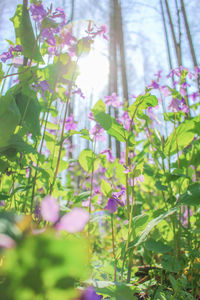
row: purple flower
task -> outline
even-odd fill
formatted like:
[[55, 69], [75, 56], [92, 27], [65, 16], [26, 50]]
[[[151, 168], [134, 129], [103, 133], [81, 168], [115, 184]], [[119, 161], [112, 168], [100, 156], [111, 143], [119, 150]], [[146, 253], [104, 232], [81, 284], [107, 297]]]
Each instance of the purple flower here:
[[113, 213], [117, 211], [118, 207], [118, 203], [116, 199], [114, 198], [109, 198], [107, 203], [105, 207], [103, 208], [107, 210], [111, 213]]
[[72, 46], [75, 41], [76, 43], [76, 38], [73, 36], [71, 31], [67, 29], [66, 31], [66, 29], [62, 31], [61, 34], [61, 44], [64, 45]]
[[42, 31], [41, 35], [41, 39], [42, 37], [49, 45], [54, 46], [56, 45], [56, 40], [54, 36], [53, 30], [50, 28], [44, 28]]
[[82, 231], [89, 220], [89, 213], [85, 211], [85, 210], [81, 208], [75, 207], [69, 213], [64, 215], [60, 220], [56, 226], [56, 229], [59, 230], [65, 230], [70, 233], [74, 233]]
[[152, 83], [148, 86], [155, 89], [158, 89], [159, 87], [159, 85], [157, 81], [153, 80], [152, 79]]
[[121, 104], [118, 100], [117, 94], [116, 93], [112, 93], [112, 95], [110, 96], [106, 96], [104, 97], [105, 101], [105, 104], [108, 106], [112, 105], [112, 106], [117, 108], [121, 106]]
[[175, 99], [173, 98], [168, 106], [169, 111], [170, 109], [174, 112], [176, 112], [180, 111], [180, 102], [177, 98]]
[[81, 299], [86, 300], [99, 300], [103, 299], [103, 296], [97, 294], [93, 287], [88, 287], [85, 291], [83, 295], [83, 298]]
[[170, 95], [170, 91], [168, 87], [166, 86], [160, 86], [160, 90], [164, 97], [168, 97]]
[[53, 55], [58, 56], [58, 52], [56, 48], [57, 47], [48, 47], [48, 49], [47, 49], [51, 57]]
[[45, 79], [44, 81], [40, 81], [39, 83], [35, 85], [35, 87], [40, 89], [41, 91], [42, 97], [46, 102], [45, 91], [49, 90], [48, 91], [51, 93], [53, 93], [53, 91], [50, 87], [47, 81]]
[[74, 116], [72, 114], [66, 119], [65, 124], [65, 129], [68, 131], [72, 130], [76, 130], [77, 126], [77, 124], [74, 120]]
[[93, 113], [90, 111], [88, 115], [88, 119], [91, 120], [95, 121], [95, 119]]
[[189, 109], [188, 105], [185, 104], [185, 102], [184, 98], [182, 98], [181, 103], [181, 108], [180, 108], [183, 112], [188, 114], [189, 113]]
[[110, 149], [107, 149], [103, 151], [102, 150], [101, 154], [106, 154], [107, 156], [108, 161], [113, 162], [114, 162], [115, 158], [113, 157]]
[[82, 92], [80, 88], [79, 88], [71, 93], [80, 95], [81, 98], [85, 99], [85, 97]]
[[11, 45], [8, 51], [9, 52], [5, 52], [0, 55], [0, 58], [2, 62], [6, 62], [8, 59], [13, 58], [13, 52], [22, 52], [23, 50], [22, 46], [20, 45], [18, 45], [14, 47]]
[[197, 101], [195, 100], [199, 97], [199, 93], [197, 92], [192, 93], [189, 97], [194, 101]]
[[113, 213], [117, 211], [118, 207], [118, 205], [123, 206], [126, 204], [120, 200], [119, 197], [121, 197], [124, 193], [124, 192], [123, 190], [120, 194], [118, 193], [113, 193], [111, 198], [109, 198], [107, 203], [105, 207], [103, 208], [109, 211], [111, 213]]
[[60, 29], [63, 28], [64, 25], [66, 25], [66, 17], [63, 9], [59, 7], [58, 7], [51, 17], [54, 19], [55, 18], [60, 18], [61, 20], [60, 24], [59, 25]]
[[89, 132], [93, 137], [94, 141], [105, 141], [104, 129], [98, 124], [97, 124], [92, 128], [91, 128]]
[[47, 15], [47, 13], [44, 8], [42, 4], [37, 5], [33, 4], [31, 4], [30, 7], [31, 16], [32, 16], [34, 21], [38, 23], [40, 23]]
[[121, 117], [121, 120], [123, 120], [123, 124], [124, 128], [128, 131], [130, 129], [131, 119], [129, 116], [128, 112], [126, 110]]

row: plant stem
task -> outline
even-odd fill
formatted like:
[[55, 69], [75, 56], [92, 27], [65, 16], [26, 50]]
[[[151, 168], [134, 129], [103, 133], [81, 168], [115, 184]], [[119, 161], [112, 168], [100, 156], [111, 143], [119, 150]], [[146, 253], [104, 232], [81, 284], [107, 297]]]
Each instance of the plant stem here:
[[114, 266], [114, 281], [116, 281], [116, 271], [117, 267], [116, 262], [115, 245], [115, 240], [114, 227], [113, 222], [114, 224], [113, 219], [114, 217], [112, 213], [111, 216], [111, 220], [112, 236], [112, 246], [113, 250]]

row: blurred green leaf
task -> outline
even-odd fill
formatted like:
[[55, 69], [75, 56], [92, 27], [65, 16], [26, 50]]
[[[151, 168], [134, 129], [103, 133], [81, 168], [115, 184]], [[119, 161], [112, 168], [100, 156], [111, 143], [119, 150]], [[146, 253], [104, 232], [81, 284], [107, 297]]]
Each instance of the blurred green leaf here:
[[20, 44], [23, 48], [23, 52], [24, 56], [30, 59], [34, 58], [34, 60], [39, 62], [44, 63], [43, 59], [40, 53], [39, 48], [36, 41], [30, 18], [29, 13], [26, 7], [22, 5], [17, 5], [16, 12], [15, 10], [15, 15], [10, 19], [13, 23], [15, 29], [16, 43], [16, 44]]

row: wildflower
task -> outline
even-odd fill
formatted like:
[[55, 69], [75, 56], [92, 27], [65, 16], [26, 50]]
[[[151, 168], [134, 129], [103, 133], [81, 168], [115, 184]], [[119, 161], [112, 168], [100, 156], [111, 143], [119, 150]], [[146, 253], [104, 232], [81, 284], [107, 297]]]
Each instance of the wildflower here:
[[54, 223], [58, 220], [59, 214], [59, 204], [58, 204], [56, 199], [51, 197], [50, 195], [45, 197], [41, 204], [41, 214], [44, 220]]
[[59, 230], [65, 230], [69, 232], [70, 233], [74, 233], [79, 232], [83, 230], [86, 224], [89, 220], [89, 213], [84, 210], [80, 208], [76, 207], [75, 207], [67, 214], [66, 214], [62, 217], [61, 218], [59, 222], [56, 226], [56, 229]]
[[112, 95], [110, 96], [105, 96], [104, 99], [106, 100], [105, 103], [107, 106], [113, 105], [112, 106], [117, 108], [121, 106], [121, 104], [118, 100], [117, 94], [116, 93], [112, 93]]
[[53, 91], [50, 87], [47, 81], [46, 80], [42, 80], [44, 81], [40, 81], [37, 85], [36, 83], [35, 87], [40, 89], [41, 90], [42, 98], [46, 101], [45, 93], [47, 90], [51, 93], [53, 93]]
[[16, 246], [16, 243], [12, 238], [5, 234], [0, 233], [0, 248], [12, 248]]
[[97, 124], [92, 128], [91, 128], [89, 132], [93, 137], [94, 141], [105, 141], [105, 135], [102, 133], [104, 133], [104, 129], [98, 124]]
[[42, 4], [37, 5], [33, 4], [31, 4], [30, 7], [31, 16], [32, 16], [34, 21], [38, 23], [42, 23], [41, 22], [47, 15], [47, 13]]
[[126, 130], [129, 131], [131, 122], [131, 118], [130, 118], [128, 113], [126, 110], [121, 117], [122, 122], [123, 120], [123, 125]]
[[97, 294], [93, 287], [88, 287], [85, 291], [82, 298], [84, 300], [99, 300], [103, 299], [103, 296]]
[[56, 45], [56, 40], [54, 36], [53, 30], [50, 28], [45, 28], [42, 30], [41, 37], [41, 38], [45, 40], [49, 45], [54, 46]]
[[59, 205], [56, 199], [52, 198], [50, 195], [45, 197], [41, 204], [40, 211], [42, 216], [44, 220], [51, 222], [54, 224], [56, 230], [65, 230], [70, 233], [74, 233], [82, 231], [84, 228], [89, 219], [89, 215], [86, 211], [81, 208], [74, 208], [68, 213], [63, 216], [62, 216], [59, 221], [59, 214], [60, 210]]
[[103, 151], [102, 150], [101, 154], [106, 154], [107, 156], [108, 161], [113, 162], [114, 162], [115, 158], [113, 157], [110, 149], [107, 149]]
[[62, 31], [61, 34], [61, 43], [64, 47], [64, 45], [72, 46], [74, 41], [75, 42], [76, 42], [76, 38], [73, 36], [71, 31], [67, 29], [66, 31], [66, 29]]
[[71, 93], [81, 95], [79, 96], [83, 99], [85, 99], [85, 97], [80, 88], [79, 88]]
[[109, 198], [107, 203], [105, 207], [103, 208], [109, 211], [111, 213], [113, 213], [117, 211], [118, 207], [118, 205], [122, 206], [122, 207], [126, 204], [124, 203], [120, 200], [121, 195], [122, 196], [124, 192], [123, 190], [121, 194], [114, 194], [113, 192], [112, 197]]
[[103, 37], [104, 39], [108, 40], [107, 31], [108, 33], [108, 26], [106, 24], [102, 24], [104, 25], [101, 25], [100, 29], [97, 31], [97, 35], [99, 35]]
[[160, 90], [164, 97], [168, 97], [170, 94], [171, 93], [168, 87], [166, 86], [160, 86]]
[[199, 97], [199, 93], [197, 92], [192, 93], [189, 97], [194, 101], [197, 101], [195, 100]]
[[148, 87], [156, 89], [160, 88], [159, 87], [159, 85], [157, 81], [153, 80], [152, 81], [152, 82]]
[[180, 111], [180, 102], [177, 98], [175, 99], [173, 98], [168, 106], [169, 111], [170, 109], [174, 112], [176, 112]]
[[12, 44], [7, 52], [3, 52], [0, 56], [1, 61], [5, 63], [8, 59], [13, 58], [13, 52], [22, 52], [23, 50], [23, 49], [21, 45], [16, 45], [14, 48]]
[[74, 116], [72, 114], [66, 119], [65, 124], [65, 129], [68, 131], [72, 130], [76, 130], [77, 128], [77, 124], [74, 120]]

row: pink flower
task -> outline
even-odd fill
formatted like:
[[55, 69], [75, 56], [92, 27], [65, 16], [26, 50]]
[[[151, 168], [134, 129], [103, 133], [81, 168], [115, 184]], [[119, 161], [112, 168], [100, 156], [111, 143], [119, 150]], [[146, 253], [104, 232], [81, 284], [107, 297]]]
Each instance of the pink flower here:
[[169, 111], [170, 109], [174, 112], [176, 112], [180, 111], [180, 102], [177, 98], [175, 99], [173, 98], [168, 106]]
[[113, 105], [112, 106], [117, 108], [121, 106], [121, 103], [119, 101], [116, 93], [112, 93], [112, 95], [110, 96], [105, 96], [104, 99], [106, 100], [105, 103], [107, 106]]
[[58, 220], [59, 216], [59, 212], [60, 210], [59, 205], [56, 199], [51, 197], [50, 195], [49, 195], [45, 197], [41, 204], [41, 214], [44, 220], [54, 223]]
[[76, 130], [77, 128], [77, 124], [74, 120], [74, 116], [72, 114], [66, 119], [65, 124], [65, 129], [68, 131], [72, 130]]
[[56, 229], [59, 230], [65, 230], [70, 233], [74, 233], [82, 231], [89, 220], [89, 213], [84, 210], [81, 208], [75, 207], [67, 214], [66, 214], [62, 217], [61, 218], [59, 222], [56, 226]]
[[70, 212], [61, 217], [61, 218], [58, 222], [60, 210], [57, 200], [48, 195], [44, 199], [41, 204], [40, 210], [41, 216], [42, 216], [44, 220], [51, 222], [54, 224], [56, 230], [65, 230], [70, 233], [74, 233], [82, 231], [84, 228], [89, 219], [89, 213], [82, 209], [77, 207], [72, 209]]
[[16, 246], [16, 242], [10, 237], [4, 234], [0, 233], [0, 248], [12, 248]]
[[92, 128], [91, 128], [89, 132], [93, 137], [94, 141], [105, 141], [104, 129], [98, 124], [97, 124]]

